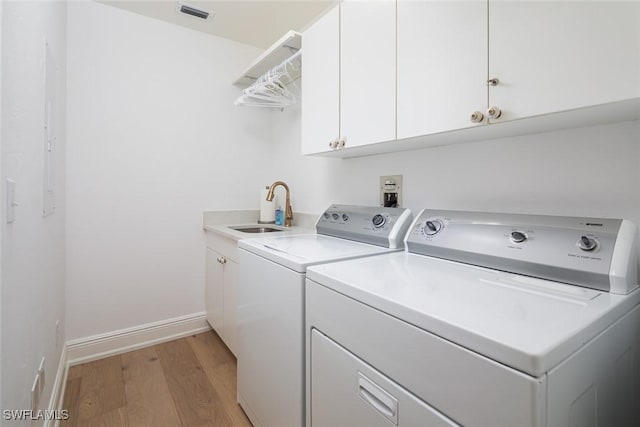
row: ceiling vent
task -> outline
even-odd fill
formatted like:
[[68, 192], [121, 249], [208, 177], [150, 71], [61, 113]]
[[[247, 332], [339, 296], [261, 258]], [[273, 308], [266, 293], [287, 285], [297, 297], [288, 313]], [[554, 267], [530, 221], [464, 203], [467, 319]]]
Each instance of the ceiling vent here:
[[185, 3], [179, 2], [177, 4], [177, 11], [182, 13], [196, 17], [205, 20], [207, 20], [211, 14], [209, 12]]

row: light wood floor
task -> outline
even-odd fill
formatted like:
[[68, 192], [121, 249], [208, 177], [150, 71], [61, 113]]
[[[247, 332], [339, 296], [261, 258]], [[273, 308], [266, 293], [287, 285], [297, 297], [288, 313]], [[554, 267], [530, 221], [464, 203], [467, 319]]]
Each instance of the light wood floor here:
[[73, 367], [69, 370], [63, 407], [69, 411], [69, 419], [62, 422], [61, 427], [91, 427], [95, 426], [114, 427], [126, 426], [133, 427], [143, 426], [194, 427], [252, 426], [236, 401], [236, 360], [217, 335], [213, 332], [208, 332]]

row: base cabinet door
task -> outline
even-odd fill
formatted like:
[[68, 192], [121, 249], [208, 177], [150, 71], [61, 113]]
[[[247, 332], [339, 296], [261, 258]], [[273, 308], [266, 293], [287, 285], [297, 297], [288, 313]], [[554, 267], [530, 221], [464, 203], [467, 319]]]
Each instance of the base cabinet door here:
[[206, 248], [206, 286], [205, 290], [206, 312], [207, 321], [214, 330], [222, 337], [223, 333], [223, 297], [224, 273], [223, 264], [221, 263], [222, 255], [210, 248]]
[[238, 267], [237, 263], [214, 249], [207, 247], [206, 252], [206, 280], [205, 287], [206, 317], [209, 324], [216, 332], [234, 355], [236, 355], [237, 337], [237, 301], [236, 297], [237, 275]]
[[313, 328], [311, 335], [311, 427], [350, 427], [354, 426], [383, 427], [394, 425], [406, 427], [413, 426], [445, 427], [458, 425], [452, 421], [327, 337]]
[[237, 355], [237, 273], [238, 265], [235, 261], [227, 260], [224, 266], [223, 305], [224, 305], [223, 322], [223, 335], [225, 343], [234, 355]]

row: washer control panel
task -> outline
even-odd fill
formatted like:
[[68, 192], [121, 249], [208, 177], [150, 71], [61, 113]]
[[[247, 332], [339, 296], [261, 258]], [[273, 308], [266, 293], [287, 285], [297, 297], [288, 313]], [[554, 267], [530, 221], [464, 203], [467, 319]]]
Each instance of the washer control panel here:
[[[407, 247], [410, 252], [516, 273], [618, 293], [626, 293], [637, 285], [637, 227], [628, 221], [617, 219], [585, 218], [455, 211], [428, 210], [424, 209], [414, 222], [407, 237]], [[611, 286], [622, 269], [629, 272], [624, 278], [627, 284]], [[621, 259], [614, 260], [614, 254]]]
[[349, 205], [339, 205], [335, 204], [328, 207], [326, 211], [320, 216], [316, 224], [317, 233], [392, 248], [404, 248], [403, 240], [412, 220], [411, 212], [404, 208], [388, 208], [376, 206], [372, 207]]

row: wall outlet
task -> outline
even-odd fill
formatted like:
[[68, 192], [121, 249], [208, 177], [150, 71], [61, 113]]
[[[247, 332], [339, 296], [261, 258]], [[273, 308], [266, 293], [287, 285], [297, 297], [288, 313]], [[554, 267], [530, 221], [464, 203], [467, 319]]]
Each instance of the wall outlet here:
[[391, 175], [387, 176], [380, 176], [380, 206], [387, 207], [402, 207], [402, 175]]

